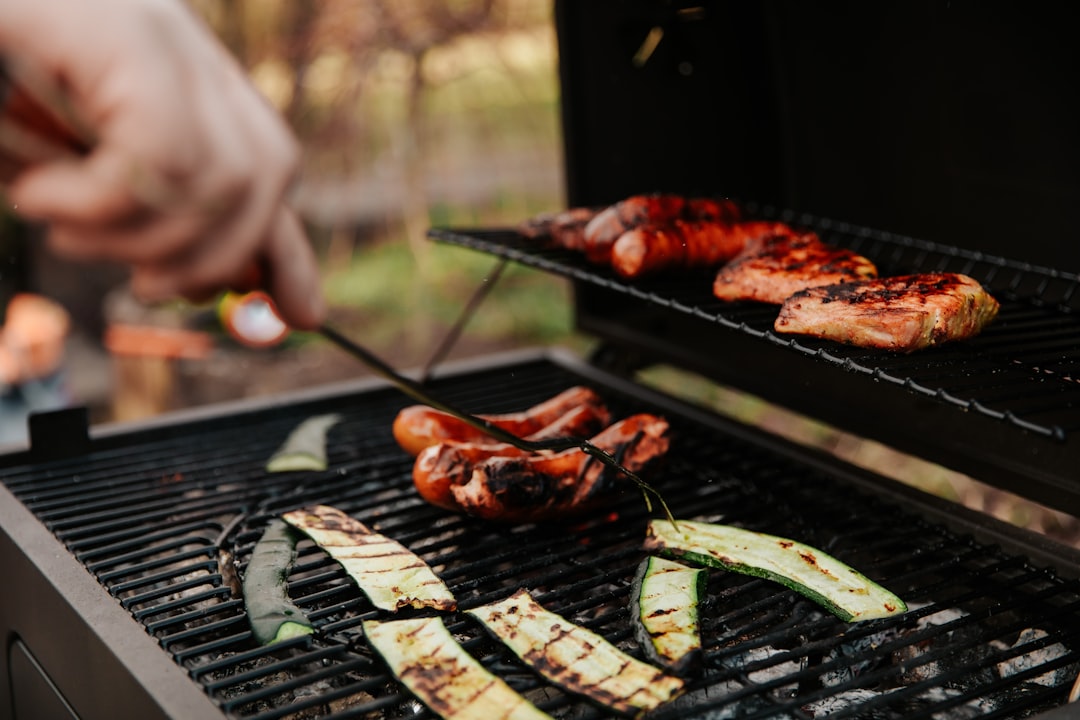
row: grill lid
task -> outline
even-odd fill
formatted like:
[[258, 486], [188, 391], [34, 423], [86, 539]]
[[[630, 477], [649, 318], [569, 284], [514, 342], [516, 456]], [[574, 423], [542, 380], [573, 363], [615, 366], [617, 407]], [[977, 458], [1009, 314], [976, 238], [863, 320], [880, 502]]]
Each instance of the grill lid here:
[[[268, 517], [311, 503], [333, 504], [417, 552], [442, 576], [466, 610], [527, 586], [545, 605], [637, 655], [626, 607], [647, 519], [640, 497], [632, 489], [603, 516], [568, 526], [500, 526], [451, 515], [420, 501], [410, 484], [411, 459], [398, 449], [390, 433], [391, 418], [409, 400], [395, 391], [379, 389], [95, 439], [91, 451], [76, 458], [5, 459], [4, 483], [230, 718], [412, 716], [415, 702], [389, 677], [360, 634], [360, 622], [379, 614], [325, 554], [305, 541], [288, 592], [318, 626], [318, 634], [262, 649], [252, 641], [241, 599], [232, 594], [220, 547], [232, 551], [241, 574]], [[1080, 663], [1080, 583], [1034, 566], [1022, 556], [911, 512], [876, 489], [868, 475], [694, 410], [586, 367], [537, 358], [436, 380], [436, 389], [468, 409], [498, 412], [522, 409], [575, 383], [593, 384], [618, 413], [658, 410], [672, 421], [676, 442], [663, 482], [664, 495], [676, 514], [782, 534], [819, 547], [898, 592], [914, 609], [892, 620], [848, 625], [777, 584], [730, 573], [711, 571], [704, 617], [705, 673], [691, 681], [689, 695], [654, 717], [812, 717], [828, 709], [844, 716], [961, 718], [992, 712], [1001, 717], [1023, 717], [1062, 704]], [[486, 666], [556, 717], [605, 717], [601, 710], [545, 685], [465, 616], [449, 616], [448, 627]], [[263, 462], [300, 420], [327, 411], [343, 415], [329, 433], [328, 471], [267, 476]], [[1062, 553], [1058, 565], [1075, 574], [1080, 566]], [[941, 515], [963, 524], [965, 515], [951, 508]]]

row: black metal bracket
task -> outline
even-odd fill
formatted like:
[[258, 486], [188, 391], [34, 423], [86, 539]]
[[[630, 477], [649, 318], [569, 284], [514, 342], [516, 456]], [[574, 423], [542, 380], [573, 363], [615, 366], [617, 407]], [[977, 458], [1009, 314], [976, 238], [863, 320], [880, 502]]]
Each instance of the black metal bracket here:
[[88, 453], [92, 445], [89, 434], [89, 414], [86, 406], [77, 406], [62, 409], [30, 414], [28, 421], [31, 457], [36, 461], [52, 460], [72, 457]]

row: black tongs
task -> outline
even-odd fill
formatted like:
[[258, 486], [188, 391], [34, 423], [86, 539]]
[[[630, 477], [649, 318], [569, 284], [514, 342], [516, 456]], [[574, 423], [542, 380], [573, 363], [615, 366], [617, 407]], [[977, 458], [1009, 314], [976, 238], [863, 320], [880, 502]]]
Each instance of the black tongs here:
[[665, 502], [659, 493], [636, 474], [624, 466], [612, 455], [587, 440], [567, 437], [530, 441], [508, 432], [489, 421], [464, 411], [454, 405], [434, 396], [419, 383], [397, 372], [387, 363], [362, 346], [349, 339], [333, 328], [324, 324], [317, 330], [320, 334], [362, 362], [375, 372], [391, 382], [400, 390], [419, 402], [441, 411], [445, 412], [500, 441], [529, 452], [558, 451], [577, 448], [598, 461], [624, 475], [634, 482], [642, 492], [648, 509], [652, 510], [650, 495], [655, 496], [668, 518], [674, 522]]

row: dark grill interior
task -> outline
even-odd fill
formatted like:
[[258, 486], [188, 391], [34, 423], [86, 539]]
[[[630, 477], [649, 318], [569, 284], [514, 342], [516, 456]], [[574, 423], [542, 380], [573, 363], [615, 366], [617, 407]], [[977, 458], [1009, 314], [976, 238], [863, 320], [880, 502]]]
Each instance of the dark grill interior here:
[[[87, 455], [66, 459], [8, 458], [3, 481], [231, 718], [426, 717], [427, 713], [387, 677], [359, 633], [360, 621], [378, 613], [320, 550], [305, 542], [288, 588], [320, 628], [316, 636], [265, 649], [253, 644], [241, 599], [232, 593], [221, 550], [233, 552], [240, 573], [268, 517], [310, 503], [333, 504], [415, 550], [437, 570], [467, 609], [527, 586], [550, 608], [595, 630], [637, 656], [626, 608], [647, 514], [639, 495], [630, 491], [603, 516], [563, 527], [500, 527], [449, 514], [421, 502], [411, 487], [411, 460], [392, 442], [390, 420], [408, 400], [394, 390], [374, 389], [99, 438]], [[662, 411], [672, 422], [676, 439], [661, 487], [676, 516], [722, 521], [803, 540], [839, 557], [902, 595], [913, 610], [894, 620], [846, 625], [778, 584], [712, 571], [703, 622], [708, 662], [687, 696], [654, 717], [813, 717], [831, 708], [835, 717], [920, 718], [1025, 717], [1062, 703], [1080, 666], [1080, 584], [905, 508], [868, 487], [868, 475], [672, 402], [585, 366], [543, 358], [518, 361], [435, 380], [435, 388], [466, 408], [494, 412], [522, 409], [574, 383], [593, 384], [621, 415], [642, 408]], [[602, 717], [603, 711], [545, 685], [459, 614], [447, 623], [473, 654], [545, 710], [559, 717]], [[288, 432], [307, 416], [340, 411], [345, 420], [330, 430], [328, 471], [267, 475], [262, 465]]]

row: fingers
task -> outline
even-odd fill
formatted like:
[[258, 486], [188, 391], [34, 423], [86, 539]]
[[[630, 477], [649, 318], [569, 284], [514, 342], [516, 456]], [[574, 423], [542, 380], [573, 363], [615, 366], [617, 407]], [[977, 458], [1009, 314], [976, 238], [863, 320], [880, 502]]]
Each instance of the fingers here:
[[[313, 328], [324, 314], [314, 255], [295, 213], [283, 201], [299, 165], [299, 147], [287, 126], [247, 81], [244, 72], [180, 1], [104, 0], [93, 7], [109, 7], [114, 16], [94, 42], [80, 42], [93, 11], [77, 0], [39, 0], [20, 4], [8, 27], [25, 23], [23, 52], [65, 81], [75, 113], [90, 126], [97, 143], [88, 156], [33, 167], [18, 176], [7, 194], [20, 215], [48, 223], [50, 244], [58, 254], [74, 259], [114, 261], [131, 265], [133, 290], [144, 299], [157, 300], [179, 295], [197, 299], [229, 287], [260, 259], [269, 265], [271, 290], [285, 319], [296, 328]], [[50, 27], [49, 42], [37, 30]]]
[[[143, 301], [157, 301], [180, 296], [196, 301], [206, 299], [223, 289], [241, 287], [253, 264], [263, 260], [267, 264], [269, 288], [286, 322], [298, 329], [312, 329], [322, 321], [325, 311], [319, 284], [317, 261], [296, 213], [281, 203], [282, 183], [230, 192], [239, 196], [222, 203], [206, 203], [202, 208], [179, 206], [160, 213], [130, 191], [116, 162], [85, 163], [81, 166], [46, 166], [21, 179], [17, 201], [28, 208], [26, 214], [41, 212], [53, 218], [49, 235], [50, 246], [57, 253], [70, 258], [124, 262], [132, 266], [132, 290]], [[69, 192], [70, 202], [50, 205], [52, 194]], [[225, 198], [230, 193], [221, 191], [210, 194]]]
[[131, 173], [117, 154], [106, 150], [83, 161], [75, 159], [34, 166], [20, 174], [11, 185], [7, 193], [14, 209], [27, 218], [60, 223], [75, 223], [83, 225], [113, 224], [140, 211], [140, 202], [134, 195], [129, 177]]
[[201, 244], [199, 252], [166, 264], [135, 265], [130, 283], [136, 297], [149, 302], [180, 296], [196, 301], [207, 299], [223, 288], [248, 289], [254, 262], [260, 261], [264, 264], [266, 289], [274, 299], [283, 320], [294, 329], [308, 330], [317, 328], [324, 320], [326, 311], [320, 283], [317, 259], [300, 222], [294, 211], [283, 207], [270, 225], [258, 239], [257, 248], [251, 251], [239, 251], [237, 242], [212, 242]]
[[270, 292], [282, 317], [292, 328], [308, 330], [316, 329], [325, 319], [326, 311], [316, 257], [297, 217], [291, 210], [283, 210], [279, 221], [274, 227], [267, 245], [266, 261], [269, 267]]

